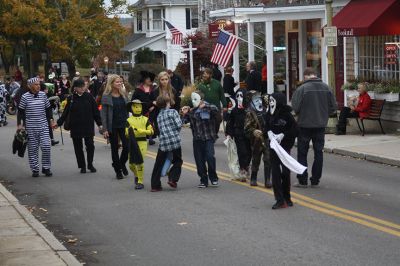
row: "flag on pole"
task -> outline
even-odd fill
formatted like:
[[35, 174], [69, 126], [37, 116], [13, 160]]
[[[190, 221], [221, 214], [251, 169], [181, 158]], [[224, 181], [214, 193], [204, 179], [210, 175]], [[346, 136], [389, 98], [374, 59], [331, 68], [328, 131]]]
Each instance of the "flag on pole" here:
[[172, 44], [182, 45], [183, 43], [183, 34], [176, 28], [170, 23], [169, 22], [165, 20], [165, 22], [172, 35], [171, 45]]
[[224, 31], [220, 31], [218, 36], [217, 43], [215, 46], [211, 59], [211, 62], [220, 65], [224, 67], [226, 67], [239, 41], [239, 40], [235, 35], [228, 33]]

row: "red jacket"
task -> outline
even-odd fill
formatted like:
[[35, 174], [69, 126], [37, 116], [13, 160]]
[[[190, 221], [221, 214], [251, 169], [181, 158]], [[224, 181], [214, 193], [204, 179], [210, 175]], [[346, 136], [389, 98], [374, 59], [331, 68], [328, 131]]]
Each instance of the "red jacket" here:
[[365, 94], [359, 95], [359, 98], [357, 106], [354, 110], [355, 111], [359, 113], [359, 117], [361, 118], [365, 118], [369, 116], [369, 111], [371, 107], [371, 99], [368, 93], [363, 93]]

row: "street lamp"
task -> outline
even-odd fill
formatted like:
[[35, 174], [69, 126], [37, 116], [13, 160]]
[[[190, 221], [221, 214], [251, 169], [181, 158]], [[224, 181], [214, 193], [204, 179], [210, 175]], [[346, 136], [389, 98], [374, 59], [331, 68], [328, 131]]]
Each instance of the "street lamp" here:
[[108, 72], [108, 65], [109, 59], [106, 55], [106, 57], [104, 57], [104, 63], [106, 68], [106, 72]]
[[[334, 50], [333, 46], [329, 46], [328, 49], [328, 83], [329, 85], [333, 90], [334, 95], [336, 95], [335, 74]], [[333, 11], [332, 6], [333, 0], [327, 0], [325, 1], [326, 7], [326, 11], [327, 27], [331, 27], [332, 25]]]

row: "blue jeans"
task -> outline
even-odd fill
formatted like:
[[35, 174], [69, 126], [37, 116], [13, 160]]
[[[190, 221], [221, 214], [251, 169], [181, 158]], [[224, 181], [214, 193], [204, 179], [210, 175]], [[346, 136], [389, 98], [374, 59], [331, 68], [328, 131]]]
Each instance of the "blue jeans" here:
[[[200, 178], [200, 182], [208, 186], [208, 178], [211, 182], [218, 181], [218, 177], [216, 171], [216, 163], [214, 147], [215, 140], [205, 140], [207, 141], [199, 140], [193, 140], [193, 148], [196, 165], [198, 174]], [[207, 167], [206, 165], [207, 162]]]
[[[298, 143], [298, 162], [305, 166], [308, 166], [307, 161], [307, 156], [309, 148], [310, 141], [312, 141], [314, 153], [314, 160], [311, 172], [312, 176], [310, 178], [311, 184], [319, 184], [320, 179], [322, 175], [323, 159], [323, 151], [325, 139], [325, 128], [299, 128]], [[297, 175], [300, 184], [307, 185], [308, 183], [308, 174], [307, 170], [301, 175]]]

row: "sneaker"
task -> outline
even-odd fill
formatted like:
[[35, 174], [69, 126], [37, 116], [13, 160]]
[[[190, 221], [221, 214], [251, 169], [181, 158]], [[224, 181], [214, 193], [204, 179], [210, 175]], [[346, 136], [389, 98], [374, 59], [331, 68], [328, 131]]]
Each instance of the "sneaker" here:
[[198, 188], [205, 188], [208, 186], [203, 183], [200, 183], [198, 186]]
[[156, 142], [152, 139], [149, 139], [149, 145], [154, 145], [155, 143]]
[[92, 165], [90, 166], [88, 166], [88, 171], [89, 169], [91, 173], [93, 173], [97, 172], [97, 169]]
[[39, 177], [39, 172], [37, 171], [33, 171], [32, 173], [32, 177], [37, 178], [35, 177]]
[[135, 189], [138, 190], [144, 189], [144, 185], [142, 184], [136, 184]]
[[116, 174], [116, 178], [119, 179], [119, 180], [124, 178], [122, 174], [122, 171], [117, 171]]
[[311, 184], [311, 188], [319, 188], [320, 187], [319, 184]]
[[83, 173], [81, 174], [86, 173], [86, 167], [82, 167], [80, 171], [80, 173]]
[[309, 186], [306, 184], [297, 183], [293, 185], [294, 187], [301, 188], [306, 188]]
[[3, 126], [7, 126], [8, 124], [7, 120], [6, 122], [5, 120], [3, 123]]
[[286, 200], [287, 206], [292, 207], [293, 205], [293, 203], [291, 199], [286, 199], [285, 202]]
[[60, 141], [51, 140], [51, 145], [54, 146], [60, 143], [58, 142]]
[[152, 192], [158, 192], [162, 191], [162, 187], [158, 188], [153, 188], [149, 191]]
[[122, 172], [124, 176], [128, 176], [128, 174], [129, 174], [127, 169], [126, 166], [123, 166], [122, 168]]
[[284, 201], [282, 202], [276, 202], [272, 207], [272, 209], [276, 210], [277, 209], [287, 208], [288, 206], [286, 202]]
[[42, 173], [45, 174], [46, 177], [51, 177], [53, 175], [50, 169], [42, 169]]
[[167, 183], [170, 187], [175, 188], [177, 188], [177, 183], [174, 181], [168, 181]]
[[211, 181], [211, 186], [216, 187], [218, 187], [219, 186], [218, 181]]

